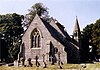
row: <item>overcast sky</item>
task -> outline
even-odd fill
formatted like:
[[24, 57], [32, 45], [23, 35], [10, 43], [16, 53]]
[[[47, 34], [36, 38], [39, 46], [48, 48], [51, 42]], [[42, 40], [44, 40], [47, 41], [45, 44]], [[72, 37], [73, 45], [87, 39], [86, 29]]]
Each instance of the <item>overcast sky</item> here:
[[93, 23], [98, 19], [100, 18], [100, 0], [0, 0], [0, 14], [15, 13], [16, 13], [24, 15], [28, 13], [28, 9], [30, 9], [32, 5], [34, 5], [36, 3], [40, 2], [44, 4], [45, 6], [49, 8], [49, 15], [54, 18], [58, 20], [61, 24], [65, 26], [68, 33], [71, 34], [73, 33], [74, 26], [75, 24], [75, 19], [77, 15], [79, 22], [79, 23], [81, 30], [88, 24]]

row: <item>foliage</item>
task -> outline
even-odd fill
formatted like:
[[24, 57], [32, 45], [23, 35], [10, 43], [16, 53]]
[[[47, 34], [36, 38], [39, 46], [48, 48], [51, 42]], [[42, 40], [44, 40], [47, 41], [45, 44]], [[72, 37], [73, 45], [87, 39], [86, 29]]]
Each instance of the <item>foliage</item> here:
[[41, 17], [43, 18], [44, 16], [45, 18], [48, 17], [48, 8], [46, 7], [41, 3], [37, 3], [30, 8], [32, 9], [29, 9], [29, 13], [28, 14], [29, 18], [29, 22], [33, 22], [32, 21], [36, 14], [37, 14]]
[[[94, 59], [97, 58], [95, 57], [100, 58], [100, 19], [96, 21], [96, 23], [88, 25], [83, 29], [82, 35], [81, 39], [82, 37], [82, 48], [84, 49], [84, 53], [83, 51], [85, 57], [88, 59], [96, 60]], [[88, 47], [91, 46], [92, 46], [92, 51], [93, 52], [89, 52], [89, 51], [91, 48]]]
[[95, 46], [97, 50], [95, 51], [97, 51], [97, 55], [99, 55], [100, 57], [100, 19], [98, 20], [97, 20], [92, 29], [93, 30], [92, 35], [92, 42], [94, 46]]
[[32, 9], [28, 9], [29, 13], [24, 16], [24, 19], [22, 23], [24, 28], [25, 31], [27, 29], [34, 18], [37, 13], [44, 21], [49, 21], [48, 8], [46, 7], [41, 3], [37, 3], [35, 4], [30, 8]]
[[21, 40], [21, 35], [23, 32], [22, 24], [21, 24], [23, 16], [21, 15], [19, 15], [15, 13], [12, 14], [0, 15], [0, 31], [3, 36], [5, 41], [7, 42], [8, 52], [8, 56], [9, 58], [13, 58], [13, 59], [17, 58], [17, 55], [19, 51], [19, 48]]
[[83, 30], [81, 36], [82, 48], [81, 53], [81, 57], [83, 58], [81, 58], [83, 62], [88, 60], [89, 58], [89, 44], [90, 46], [89, 40], [91, 40], [92, 36], [92, 30], [93, 24], [89, 24], [91, 25], [87, 25]]

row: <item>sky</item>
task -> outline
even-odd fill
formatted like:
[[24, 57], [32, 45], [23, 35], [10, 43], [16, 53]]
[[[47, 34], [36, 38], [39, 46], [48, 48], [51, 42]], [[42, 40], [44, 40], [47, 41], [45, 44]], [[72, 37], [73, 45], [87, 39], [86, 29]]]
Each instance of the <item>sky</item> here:
[[28, 9], [30, 9], [32, 5], [36, 4], [34, 3], [39, 3], [39, 2], [43, 3], [47, 8], [48, 6], [48, 9], [50, 17], [54, 17], [53, 18], [58, 20], [62, 25], [64, 25], [65, 28], [68, 33], [68, 34], [72, 35], [74, 28], [76, 16], [78, 17], [78, 19], [81, 31], [87, 26], [85, 25], [88, 25], [92, 23], [96, 23], [94, 22], [98, 19], [100, 19], [100, 0], [0, 0], [0, 14], [15, 13], [23, 15], [27, 14], [29, 12]]

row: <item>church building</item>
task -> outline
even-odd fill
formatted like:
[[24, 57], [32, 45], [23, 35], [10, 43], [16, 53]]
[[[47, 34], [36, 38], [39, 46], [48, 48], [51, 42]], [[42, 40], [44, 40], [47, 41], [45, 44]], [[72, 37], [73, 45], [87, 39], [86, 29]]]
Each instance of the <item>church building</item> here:
[[[80, 61], [80, 56], [79, 52], [80, 48], [80, 30], [78, 20], [76, 17], [76, 21], [75, 26], [72, 37], [70, 37], [66, 31], [65, 32], [64, 26], [60, 24], [57, 20], [51, 19], [50, 23], [43, 21], [42, 18], [40, 18], [36, 13], [36, 15], [26, 31], [25, 32], [22, 38], [22, 45], [21, 49], [20, 53], [21, 51], [21, 56], [19, 57], [25, 58], [23, 59], [28, 60], [30, 58], [33, 60], [31, 61], [35, 61], [35, 58], [37, 55], [39, 63], [40, 62], [43, 62], [43, 59], [46, 63], [50, 62], [48, 63], [56, 63], [60, 60], [63, 63], [79, 63]], [[43, 57], [44, 55], [44, 59]]]

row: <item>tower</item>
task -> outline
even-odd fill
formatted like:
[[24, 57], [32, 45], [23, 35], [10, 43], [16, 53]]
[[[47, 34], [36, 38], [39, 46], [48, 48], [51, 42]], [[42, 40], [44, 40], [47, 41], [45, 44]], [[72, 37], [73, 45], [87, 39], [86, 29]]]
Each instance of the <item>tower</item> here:
[[73, 34], [73, 39], [76, 40], [77, 46], [78, 47], [79, 47], [77, 54], [78, 58], [79, 58], [79, 62], [81, 62], [81, 53], [80, 53], [82, 49], [81, 44], [81, 34], [79, 25], [77, 15], [76, 18], [74, 29]]
[[80, 42], [80, 36], [81, 34], [79, 25], [77, 16], [76, 15], [75, 27], [74, 25], [73, 37], [79, 44]]

